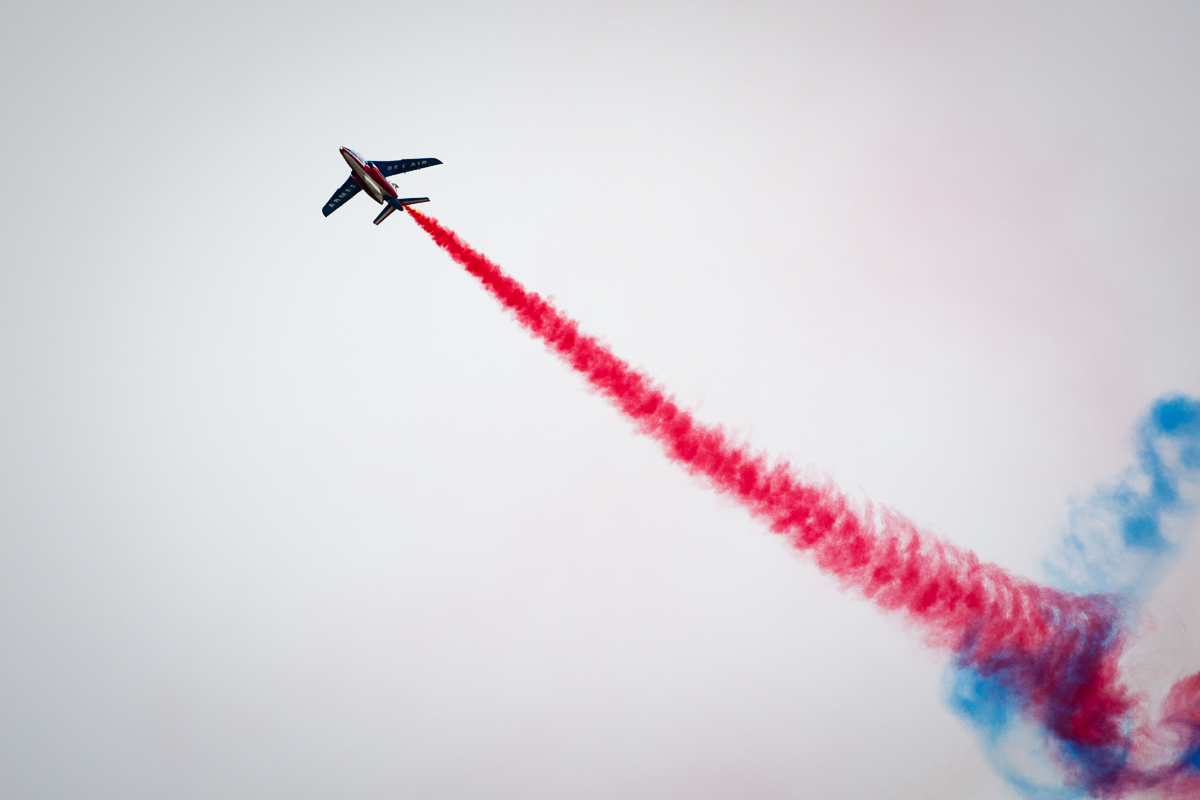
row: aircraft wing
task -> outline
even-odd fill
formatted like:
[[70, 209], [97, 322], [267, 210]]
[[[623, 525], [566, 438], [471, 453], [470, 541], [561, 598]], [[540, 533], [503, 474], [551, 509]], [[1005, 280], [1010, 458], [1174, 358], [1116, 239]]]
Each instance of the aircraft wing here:
[[361, 188], [352, 175], [333, 195], [323, 208], [323, 215], [327, 217], [339, 208], [347, 201], [359, 192]]
[[371, 163], [378, 167], [382, 174], [385, 176], [416, 170], [431, 166], [442, 164], [440, 160], [433, 158], [421, 158], [419, 159], [405, 159], [393, 161], [375, 161]]

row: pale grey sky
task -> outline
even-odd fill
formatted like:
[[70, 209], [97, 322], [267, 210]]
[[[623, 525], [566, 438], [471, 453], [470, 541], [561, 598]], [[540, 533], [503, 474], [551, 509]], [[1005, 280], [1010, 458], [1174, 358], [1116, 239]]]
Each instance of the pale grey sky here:
[[[1130, 430], [1151, 399], [1173, 389], [1200, 396], [1200, 8], [1190, 3], [769, 3], [77, 4], [45, 2], [0, 10], [2, 229], [0, 260], [0, 794], [14, 798], [828, 798], [1000, 800], [1017, 797], [989, 767], [970, 730], [940, 702], [944, 657], [828, 580], [735, 508], [682, 474], [512, 322], [404, 216], [371, 226], [377, 206], [358, 198], [326, 220], [318, 210], [346, 175], [340, 144], [375, 159], [435, 156], [446, 164], [399, 179], [403, 192], [432, 197], [427, 210], [668, 385], [699, 412], [1011, 569], [1033, 577], [1063, 528], [1070, 501], [1131, 463]], [[1160, 636], [1146, 645], [1149, 684], [1200, 668], [1200, 595], [1188, 585], [1200, 558], [1190, 550], [1153, 602]]]

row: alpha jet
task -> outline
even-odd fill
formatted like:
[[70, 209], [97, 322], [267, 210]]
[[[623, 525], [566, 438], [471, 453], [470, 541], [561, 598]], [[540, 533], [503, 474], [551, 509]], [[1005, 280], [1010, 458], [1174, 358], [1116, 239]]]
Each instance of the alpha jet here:
[[370, 197], [385, 207], [375, 219], [374, 224], [378, 225], [394, 211], [410, 205], [429, 201], [428, 197], [408, 198], [399, 198], [395, 186], [385, 177], [441, 164], [440, 160], [432, 158], [408, 159], [393, 161], [367, 161], [348, 148], [342, 146], [339, 151], [351, 169], [351, 175], [323, 207], [323, 215], [327, 217], [343, 205], [361, 190], [365, 190]]

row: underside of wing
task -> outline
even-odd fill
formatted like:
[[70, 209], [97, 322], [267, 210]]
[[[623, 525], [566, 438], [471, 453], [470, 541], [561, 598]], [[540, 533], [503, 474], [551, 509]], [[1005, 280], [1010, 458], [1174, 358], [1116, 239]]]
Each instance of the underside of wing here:
[[440, 160], [433, 158], [422, 158], [418, 159], [405, 159], [393, 161], [375, 161], [371, 163], [378, 167], [382, 174], [386, 176], [420, 169], [441, 164]]
[[323, 215], [327, 217], [339, 208], [346, 202], [358, 193], [361, 188], [352, 175], [333, 195], [323, 208]]

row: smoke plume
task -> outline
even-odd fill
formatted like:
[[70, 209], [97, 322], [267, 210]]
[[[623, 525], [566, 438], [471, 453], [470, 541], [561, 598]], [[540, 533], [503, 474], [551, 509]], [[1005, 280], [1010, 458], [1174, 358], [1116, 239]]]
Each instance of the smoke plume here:
[[[734, 440], [720, 427], [700, 423], [646, 374], [630, 366], [538, 294], [532, 293], [434, 219], [408, 207], [415, 222], [530, 332], [628, 418], [637, 430], [659, 443], [666, 456], [719, 492], [734, 499], [771, 530], [808, 555], [843, 588], [910, 622], [928, 643], [951, 653], [950, 702], [998, 744], [1020, 724], [1030, 731], [1060, 772], [1059, 795], [1117, 796], [1152, 785], [1177, 796], [1200, 796], [1200, 673], [1177, 683], [1159, 724], [1149, 726], [1146, 709], [1122, 681], [1118, 667], [1134, 609], [1129, 594], [1109, 591], [1078, 593], [1016, 576], [924, 531], [892, 509], [853, 502], [833, 485], [805, 481], [786, 460], [774, 460]], [[1125, 525], [1125, 542], [1131, 547], [1156, 546], [1163, 533], [1156, 522], [1164, 511], [1179, 510], [1178, 482], [1164, 476], [1165, 457], [1149, 443], [1140, 455], [1152, 485], [1148, 494], [1117, 488], [1107, 495]], [[1200, 469], [1200, 403], [1177, 397], [1162, 402], [1151, 414], [1155, 429], [1180, 439], [1171, 463]], [[1066, 545], [1068, 563], [1096, 543], [1082, 532]], [[1011, 770], [1009, 780], [1032, 796], [1057, 796], [1048, 793]], [[1159, 761], [1148, 766], [1134, 757], [1153, 738]]]

